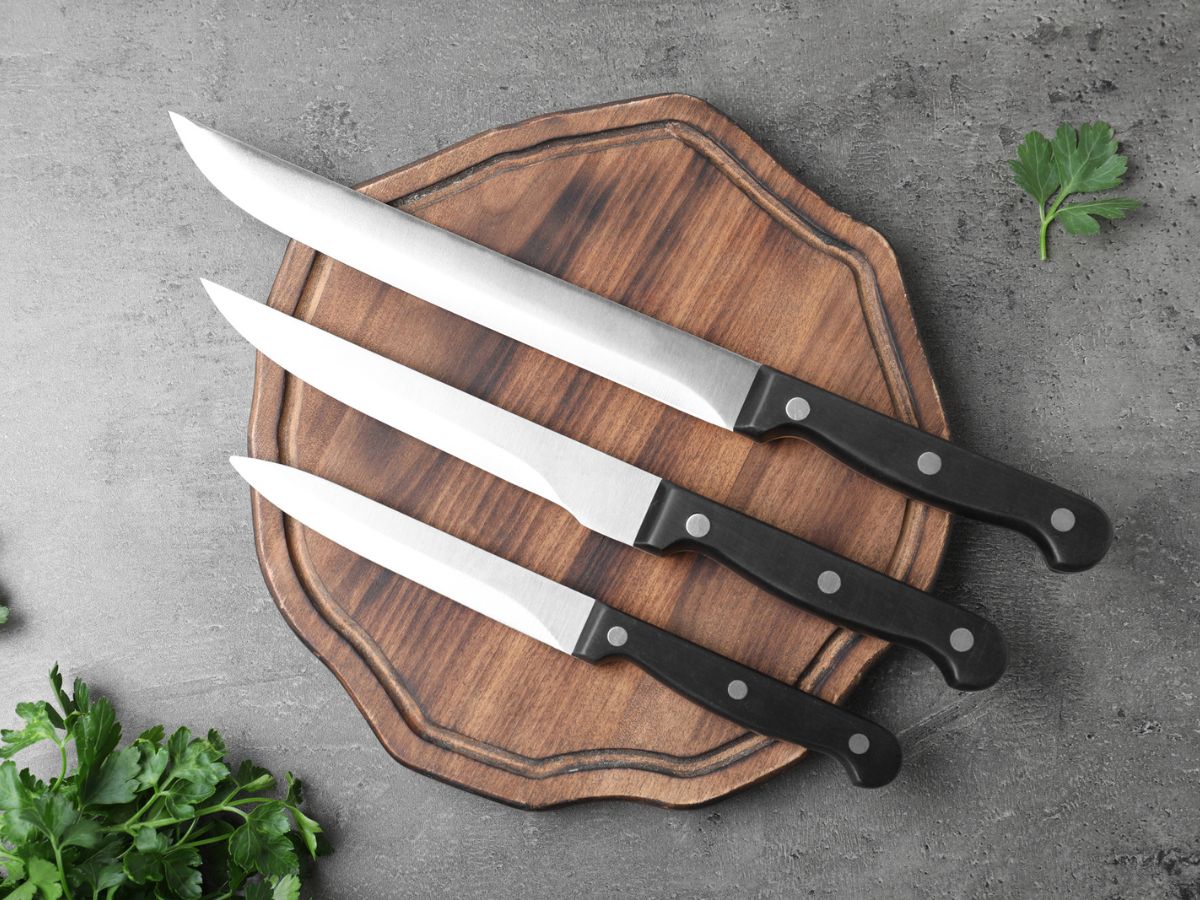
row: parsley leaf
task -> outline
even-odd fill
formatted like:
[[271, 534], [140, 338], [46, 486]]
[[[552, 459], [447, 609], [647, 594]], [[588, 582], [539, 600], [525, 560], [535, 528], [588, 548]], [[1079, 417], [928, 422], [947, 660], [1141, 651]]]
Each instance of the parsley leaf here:
[[116, 722], [114, 709], [105, 698], [100, 698], [94, 703], [89, 703], [74, 721], [74, 733], [78, 763], [78, 781], [85, 785], [91, 781], [94, 771], [100, 767], [113, 751], [119, 742], [121, 735], [121, 726]]
[[1017, 159], [1008, 161], [1015, 183], [1033, 197], [1038, 205], [1040, 218], [1039, 241], [1040, 259], [1047, 259], [1047, 235], [1050, 224], [1058, 219], [1068, 233], [1080, 235], [1096, 234], [1099, 230], [1098, 217], [1113, 220], [1123, 218], [1127, 212], [1138, 207], [1140, 201], [1122, 197], [1063, 204], [1071, 195], [1109, 190], [1121, 186], [1127, 167], [1127, 158], [1117, 153], [1117, 145], [1111, 126], [1103, 122], [1095, 122], [1076, 127], [1061, 123], [1051, 141], [1038, 131], [1031, 131], [1017, 149]]
[[246, 900], [298, 900], [300, 893], [300, 880], [294, 875], [287, 875], [277, 879], [272, 879], [251, 885], [246, 892]]
[[[283, 799], [275, 776], [247, 760], [231, 770], [224, 741], [216, 730], [196, 738], [184, 727], [170, 735], [157, 725], [120, 748], [121, 728], [111, 704], [103, 697], [92, 698], [86, 684], [77, 679], [69, 695], [56, 665], [50, 676], [53, 700], [18, 704], [22, 728], [0, 731], [0, 859], [0, 896], [22, 900], [78, 900], [82, 898], [192, 900], [215, 896], [232, 900], [299, 900], [305, 864], [328, 852], [319, 824], [302, 810], [301, 783], [288, 772]], [[46, 783], [7, 757], [44, 741], [56, 745], [61, 761], [56, 777]], [[74, 750], [76, 765], [71, 770], [69, 748]]]
[[1126, 212], [1136, 208], [1140, 205], [1137, 200], [1130, 198], [1112, 198], [1065, 205], [1058, 210], [1058, 218], [1065, 230], [1072, 234], [1087, 235], [1098, 233], [1099, 224], [1095, 217], [1099, 216], [1111, 220], [1123, 218]]
[[202, 862], [201, 855], [195, 847], [184, 844], [172, 847], [170, 840], [150, 826], [138, 831], [133, 850], [125, 856], [124, 864], [125, 872], [134, 884], [146, 884], [152, 882], [164, 882], [173, 896], [190, 900], [197, 900], [203, 893], [202, 876], [199, 868]]
[[105, 758], [98, 772], [85, 784], [82, 795], [85, 802], [96, 805], [109, 805], [129, 803], [135, 799], [138, 783], [138, 775], [142, 768], [141, 754], [137, 746], [132, 745]]
[[58, 742], [56, 729], [49, 714], [49, 705], [43, 701], [19, 703], [16, 709], [17, 714], [25, 723], [25, 727], [19, 730], [0, 729], [0, 758], [10, 758], [21, 750], [47, 740]]
[[174, 795], [190, 804], [198, 803], [212, 796], [218, 783], [228, 776], [229, 770], [221, 761], [226, 749], [218, 736], [214, 742], [215, 732], [210, 732], [208, 739], [190, 740], [190, 734], [186, 728], [180, 728], [168, 741], [168, 749], [171, 755], [170, 764], [167, 774], [170, 781], [174, 782], [173, 791]]
[[60, 873], [54, 863], [44, 859], [35, 857], [29, 861], [25, 868], [25, 881], [7, 896], [8, 900], [56, 900], [63, 896], [63, 888], [60, 878]]
[[283, 804], [278, 801], [269, 801], [256, 807], [229, 839], [232, 859], [242, 868], [268, 875], [282, 876], [296, 870], [298, 862], [294, 848], [288, 837], [290, 827]]
[[1014, 181], [1035, 199], [1040, 205], [1044, 205], [1060, 184], [1058, 172], [1053, 162], [1053, 153], [1051, 144], [1040, 132], [1031, 131], [1017, 149], [1018, 159], [1008, 162], [1014, 173]]

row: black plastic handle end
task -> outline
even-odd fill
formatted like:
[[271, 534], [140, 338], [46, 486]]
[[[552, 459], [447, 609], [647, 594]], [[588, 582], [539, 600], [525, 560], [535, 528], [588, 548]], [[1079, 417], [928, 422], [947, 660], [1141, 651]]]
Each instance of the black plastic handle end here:
[[[1113, 526], [1107, 514], [1096, 504], [1080, 495], [1055, 487], [1055, 495], [1047, 497], [1041, 507], [1055, 506], [1048, 520], [1043, 516], [1026, 532], [1039, 544], [1050, 568], [1056, 572], [1071, 573], [1088, 570], [1100, 562], [1108, 552], [1114, 537]], [[1070, 528], [1059, 527], [1069, 524]], [[1070, 513], [1069, 518], [1063, 511]]]
[[1094, 566], [1105, 556], [1114, 537], [1110, 520], [1099, 506], [1080, 495], [980, 455], [764, 365], [759, 369], [733, 430], [761, 441], [791, 436], [809, 440], [860, 471], [904, 493], [959, 514], [1017, 530], [1035, 540], [1053, 571], [1078, 572]]
[[609, 656], [625, 656], [672, 689], [724, 717], [756, 733], [797, 744], [834, 757], [842, 763], [855, 785], [874, 788], [890, 783], [901, 767], [902, 753], [898, 740], [885, 728], [777, 680], [598, 602], [592, 611], [573, 654], [594, 663]]
[[[977, 616], [977, 622], [973, 627], [969, 640], [965, 634], [952, 629], [947, 638], [950, 652], [935, 660], [949, 685], [963, 691], [974, 691], [986, 689], [996, 684], [1006, 670], [1008, 659], [1006, 643], [1000, 630], [992, 622]], [[948, 662], [942, 666], [942, 659]]]

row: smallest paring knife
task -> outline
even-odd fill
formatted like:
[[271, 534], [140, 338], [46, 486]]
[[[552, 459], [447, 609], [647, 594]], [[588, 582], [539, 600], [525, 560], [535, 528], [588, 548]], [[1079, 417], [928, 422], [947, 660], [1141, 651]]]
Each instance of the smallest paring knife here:
[[888, 730], [813, 696], [717, 654], [324, 479], [281, 464], [231, 456], [231, 463], [255, 490], [284, 513], [331, 540], [381, 566], [549, 646], [594, 664], [612, 655], [630, 659], [667, 686], [704, 707], [756, 733], [797, 744], [837, 758], [858, 786], [878, 787], [891, 781], [899, 769], [902, 754], [897, 740]]

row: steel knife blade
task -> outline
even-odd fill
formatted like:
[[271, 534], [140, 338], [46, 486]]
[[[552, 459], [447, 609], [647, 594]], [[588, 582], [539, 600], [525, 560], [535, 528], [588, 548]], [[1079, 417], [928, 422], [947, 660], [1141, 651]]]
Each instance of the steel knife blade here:
[[1003, 639], [990, 621], [821, 548], [334, 335], [211, 282], [202, 281], [215, 305], [232, 326], [264, 355], [315, 388], [354, 409], [563, 507], [586, 527], [622, 543], [658, 554], [687, 550], [708, 555], [788, 601], [841, 624], [918, 650], [933, 659], [949, 683], [961, 689], [979, 689], [995, 683], [1007, 663]]
[[277, 230], [356, 269], [458, 315], [713, 424], [762, 440], [791, 436], [809, 440], [865, 474], [917, 498], [961, 514], [1018, 530], [1035, 540], [1052, 569], [1079, 572], [1102, 559], [1112, 540], [1112, 526], [1101, 508], [1084, 497], [963, 448], [564, 281], [171, 112], [184, 147], [207, 178], [236, 205]]
[[890, 782], [900, 767], [902, 753], [894, 735], [874, 723], [692, 643], [316, 475], [273, 462], [233, 456], [230, 461], [251, 487], [285, 514], [345, 548], [474, 611], [560, 651], [594, 663], [612, 655], [628, 658], [678, 693], [758, 734], [798, 744], [839, 759], [857, 785], [873, 788]]

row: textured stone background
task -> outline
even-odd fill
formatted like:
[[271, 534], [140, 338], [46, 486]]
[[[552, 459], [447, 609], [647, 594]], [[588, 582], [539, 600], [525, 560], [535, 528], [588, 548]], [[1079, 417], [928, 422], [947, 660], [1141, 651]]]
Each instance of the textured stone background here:
[[[1197, 562], [1200, 316], [1197, 292], [1198, 10], [1189, 2], [631, 2], [218, 2], [63, 3], [0, 0], [0, 581], [14, 614], [0, 638], [0, 723], [9, 724], [13, 702], [40, 694], [54, 659], [113, 697], [131, 724], [221, 724], [235, 752], [302, 773], [337, 849], [315, 889], [319, 897], [1023, 896], [1109, 898], [1200, 897], [1200, 566]], [[606, 802], [535, 815], [512, 810], [408, 772], [388, 758], [333, 678], [288, 630], [265, 591], [254, 555], [246, 491], [224, 459], [243, 447], [254, 356], [201, 295], [199, 274], [264, 297], [286, 241], [225, 203], [189, 164], [165, 116], [173, 107], [344, 182], [357, 182], [486, 128], [548, 111], [666, 90], [690, 91], [727, 112], [832, 204], [878, 227], [896, 246], [957, 437], [968, 445], [1064, 483], [1100, 500], [1114, 516], [1118, 541], [1102, 566], [1079, 577], [1052, 576], [1022, 538], [960, 521], [939, 590], [990, 614], [1010, 635], [1012, 672], [991, 692], [955, 696], [920, 658], [893, 651], [853, 703], [901, 732], [908, 764], [895, 784], [877, 793], [851, 790], [833, 764], [816, 760], [729, 801], [691, 812]], [[1092, 240], [1056, 235], [1052, 262], [1035, 262], [1033, 207], [1008, 183], [1004, 163], [1026, 129], [1102, 117], [1114, 124], [1132, 159], [1128, 190], [1146, 209]]]

